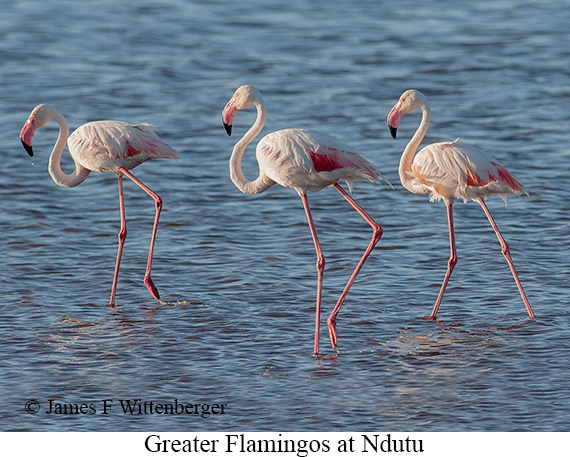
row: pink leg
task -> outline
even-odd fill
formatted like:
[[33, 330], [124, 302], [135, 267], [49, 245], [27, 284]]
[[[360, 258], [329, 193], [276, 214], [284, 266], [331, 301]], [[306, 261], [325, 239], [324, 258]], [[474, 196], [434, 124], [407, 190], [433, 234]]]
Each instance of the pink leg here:
[[449, 229], [450, 247], [450, 257], [448, 261], [447, 271], [445, 276], [436, 301], [431, 314], [429, 318], [435, 321], [437, 312], [443, 297], [446, 287], [448, 283], [453, 270], [458, 261], [457, 257], [455, 239], [454, 233], [453, 212], [453, 208], [452, 204], [447, 204], [447, 212]]
[[151, 270], [153, 252], [160, 214], [162, 207], [162, 199], [128, 171], [122, 167], [119, 170], [145, 191], [155, 201], [156, 211], [148, 259], [144, 282], [147, 288], [151, 294], [156, 300], [160, 300], [159, 293], [150, 276]]
[[110, 304], [111, 307], [114, 307], [115, 303], [115, 297], [120, 264], [121, 260], [124, 243], [127, 235], [126, 222], [124, 206], [124, 202], [122, 180], [122, 176], [121, 174], [118, 175], [119, 193], [120, 211], [121, 217], [121, 227], [120, 231], [118, 235], [119, 240], [119, 244], [114, 276]]
[[484, 201], [480, 200], [480, 204], [497, 236], [502, 248], [502, 252], [508, 263], [513, 276], [528, 313], [530, 318], [534, 318], [535, 315], [523, 290], [522, 285], [519, 279], [517, 274], [510, 254], [510, 250], [507, 244], [499, 230], [486, 205]]
[[321, 307], [321, 301], [323, 278], [325, 263], [325, 259], [323, 255], [310, 209], [307, 196], [305, 194], [301, 196], [307, 217], [316, 250], [317, 258], [316, 264], [318, 275], [317, 289], [316, 310], [315, 338], [314, 347], [314, 356], [317, 357], [319, 352], [320, 317]]
[[370, 224], [373, 229], [373, 236], [367, 248], [353, 272], [342, 293], [335, 307], [327, 320], [329, 330], [329, 334], [333, 348], [337, 348], [336, 318], [347, 295], [359, 272], [370, 254], [380, 239], [383, 233], [382, 229], [350, 196], [338, 183], [334, 186], [362, 217]]

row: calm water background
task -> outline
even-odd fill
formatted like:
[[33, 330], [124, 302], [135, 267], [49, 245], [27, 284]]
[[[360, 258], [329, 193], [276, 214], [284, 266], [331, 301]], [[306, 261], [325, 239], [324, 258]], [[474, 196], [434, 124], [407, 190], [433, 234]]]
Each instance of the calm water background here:
[[[0, 429], [5, 430], [67, 431], [204, 430], [311, 431], [351, 430], [472, 431], [569, 431], [570, 400], [569, 227], [570, 10], [563, 1], [479, 0], [475, 2], [402, 0], [398, 2], [349, 0], [268, 2], [263, 0], [187, 2], [181, 1], [43, 1], [4, 2], [0, 19], [0, 92], [1, 210]], [[259, 196], [241, 194], [229, 180], [228, 161], [234, 143], [254, 121], [254, 111], [239, 113], [231, 139], [222, 129], [220, 112], [239, 84], [255, 84], [264, 94], [269, 112], [265, 133], [285, 127], [307, 127], [338, 136], [382, 169], [396, 190], [359, 181], [353, 195], [384, 228], [384, 235], [353, 287], [338, 320], [340, 357], [312, 358], [316, 274], [314, 250], [300, 199], [293, 190], [276, 187]], [[449, 251], [445, 207], [404, 191], [396, 174], [400, 154], [419, 121], [418, 113], [402, 120], [399, 140], [391, 140], [384, 119], [401, 92], [412, 87], [422, 90], [432, 102], [432, 123], [426, 141], [461, 139], [490, 151], [529, 188], [529, 197], [510, 197], [508, 207], [496, 196], [488, 204], [505, 236], [537, 319], [529, 320], [495, 236], [477, 204], [455, 205], [459, 259], [436, 323], [427, 320], [444, 274]], [[47, 173], [47, 160], [58, 131], [55, 122], [35, 135], [36, 159], [27, 158], [17, 135], [33, 106], [46, 101], [61, 109], [73, 128], [92, 119], [116, 119], [157, 124], [167, 142], [181, 153], [178, 161], [155, 161], [138, 167], [134, 173], [165, 199], [152, 274], [166, 304], [158, 308], [142, 283], [154, 210], [152, 201], [129, 181], [125, 184], [129, 234], [124, 254], [115, 313], [108, 306], [119, 226], [116, 177], [94, 173], [77, 189], [58, 188]], [[371, 236], [370, 229], [333, 189], [309, 195], [327, 262], [324, 295], [326, 317]], [[227, 403], [226, 414], [207, 417], [121, 414], [118, 399], [192, 403]], [[49, 402], [95, 404], [99, 414], [57, 416], [44, 414]], [[252, 147], [243, 164], [249, 178], [257, 173]], [[24, 404], [35, 398], [43, 408], [38, 415], [26, 414]], [[115, 399], [112, 414], [99, 415], [102, 399]], [[324, 332], [322, 342], [323, 355], [334, 355]]]

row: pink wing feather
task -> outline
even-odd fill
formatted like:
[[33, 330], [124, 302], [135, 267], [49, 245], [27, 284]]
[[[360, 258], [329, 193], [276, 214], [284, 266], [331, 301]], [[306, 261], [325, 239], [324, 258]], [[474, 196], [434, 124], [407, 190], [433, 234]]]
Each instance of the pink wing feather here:
[[149, 124], [131, 124], [120, 121], [94, 121], [80, 126], [68, 139], [70, 153], [85, 167], [95, 171], [109, 171], [114, 172], [121, 166], [130, 169], [148, 160], [156, 158], [166, 158], [175, 159], [177, 155], [175, 150], [158, 138], [153, 127]]
[[379, 183], [379, 177], [384, 178], [377, 168], [358, 154], [350, 151], [348, 146], [330, 136], [303, 129], [287, 129], [274, 132], [264, 137], [257, 146], [257, 157], [261, 168], [271, 179], [286, 187], [291, 187], [302, 193], [309, 191], [317, 191], [340, 180], [345, 181], [351, 188], [352, 180], [365, 179]]
[[426, 186], [432, 194], [432, 199], [438, 200], [442, 197], [455, 198], [460, 198], [464, 200], [486, 198], [494, 193], [499, 194], [503, 199], [508, 192], [516, 194], [524, 191], [523, 185], [500, 164], [494, 159], [481, 150], [471, 145], [460, 144], [456, 141], [450, 142], [434, 143], [423, 148], [415, 157], [412, 167], [412, 171], [419, 184]]

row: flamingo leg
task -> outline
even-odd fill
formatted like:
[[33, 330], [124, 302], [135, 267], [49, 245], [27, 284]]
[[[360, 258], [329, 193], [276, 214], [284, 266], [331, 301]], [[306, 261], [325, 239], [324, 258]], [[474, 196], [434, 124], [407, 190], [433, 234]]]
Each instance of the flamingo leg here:
[[353, 207], [370, 225], [373, 229], [373, 235], [371, 240], [345, 287], [337, 303], [327, 321], [329, 330], [329, 334], [333, 348], [337, 348], [336, 318], [347, 295], [359, 272], [370, 254], [382, 236], [383, 230], [356, 202], [338, 183], [334, 186], [341, 194]]
[[307, 195], [303, 194], [301, 197], [307, 217], [312, 236], [316, 250], [317, 260], [316, 264], [318, 276], [317, 281], [316, 315], [314, 351], [314, 356], [317, 357], [319, 352], [320, 319], [322, 288], [325, 264], [325, 260], [318, 238], [308, 201]]
[[144, 283], [151, 294], [156, 300], [160, 300], [159, 293], [150, 276], [151, 271], [152, 259], [154, 248], [160, 213], [162, 208], [162, 199], [155, 193], [151, 190], [137, 178], [123, 167], [120, 167], [120, 171], [129, 178], [148, 194], [155, 201], [156, 211], [148, 258], [146, 272], [145, 271]]
[[119, 240], [119, 244], [114, 275], [113, 282], [112, 291], [110, 301], [110, 306], [114, 308], [115, 302], [115, 297], [118, 278], [120, 264], [124, 245], [127, 234], [126, 222], [124, 205], [124, 201], [122, 179], [122, 175], [118, 173], [119, 197], [120, 206], [121, 222], [121, 227], [120, 231], [118, 235]]
[[435, 320], [441, 302], [446, 288], [453, 270], [458, 261], [456, 249], [454, 230], [453, 213], [453, 204], [447, 204], [447, 212], [449, 229], [450, 247], [450, 257], [448, 261], [447, 271], [445, 276], [436, 301], [429, 319]]
[[496, 234], [499, 241], [501, 245], [502, 252], [508, 263], [516, 284], [526, 308], [530, 318], [534, 318], [535, 315], [530, 305], [517, 274], [510, 254], [510, 250], [508, 245], [504, 239], [491, 215], [491, 214], [484, 201], [480, 200], [479, 202], [489, 221]]

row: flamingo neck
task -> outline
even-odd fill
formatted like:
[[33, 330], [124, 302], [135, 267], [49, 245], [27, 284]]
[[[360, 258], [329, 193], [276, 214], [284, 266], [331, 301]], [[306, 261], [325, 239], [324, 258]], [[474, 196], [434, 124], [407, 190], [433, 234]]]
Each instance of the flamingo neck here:
[[90, 170], [82, 166], [75, 161], [75, 171], [71, 174], [66, 174], [61, 168], [61, 157], [65, 147], [69, 134], [69, 129], [66, 120], [62, 114], [54, 110], [51, 114], [51, 118], [55, 120], [59, 126], [59, 134], [56, 143], [50, 156], [49, 165], [49, 173], [56, 184], [65, 187], [74, 187], [81, 183], [86, 179], [90, 172]]
[[247, 179], [243, 173], [242, 168], [242, 159], [246, 148], [255, 138], [260, 133], [264, 126], [266, 118], [266, 112], [263, 100], [256, 100], [254, 103], [257, 109], [257, 118], [253, 125], [235, 145], [230, 160], [230, 176], [232, 181], [243, 193], [256, 194], [263, 192], [275, 183], [261, 172], [259, 176], [253, 181]]
[[403, 186], [408, 190], [415, 193], [414, 190], [413, 180], [414, 180], [412, 168], [413, 159], [418, 147], [426, 134], [430, 124], [431, 110], [427, 100], [420, 102], [420, 107], [422, 111], [422, 118], [418, 128], [407, 145], [401, 157], [399, 168], [399, 176]]

